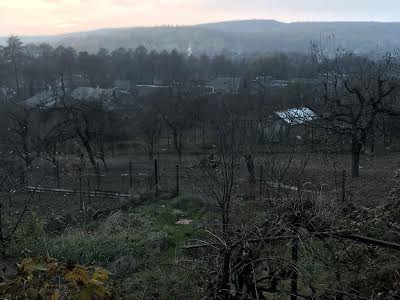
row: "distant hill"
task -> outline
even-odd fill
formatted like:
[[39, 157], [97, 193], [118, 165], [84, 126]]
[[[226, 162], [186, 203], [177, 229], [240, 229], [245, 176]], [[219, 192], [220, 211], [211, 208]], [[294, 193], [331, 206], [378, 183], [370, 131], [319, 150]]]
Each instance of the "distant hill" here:
[[22, 38], [26, 42], [48, 42], [54, 45], [72, 46], [78, 50], [86, 50], [90, 52], [95, 52], [102, 47], [112, 50], [120, 47], [135, 48], [140, 45], [144, 45], [149, 49], [161, 50], [165, 49], [170, 50], [175, 48], [181, 51], [185, 51], [190, 47], [194, 53], [203, 53], [214, 54], [223, 51], [228, 51], [241, 54], [248, 53], [281, 51], [288, 52], [304, 52], [309, 51], [310, 41], [324, 39], [333, 34], [337, 41], [346, 48], [362, 53], [381, 52], [400, 48], [400, 23], [358, 22], [307, 22], [283, 23], [272, 20], [245, 20], [243, 21], [233, 21], [186, 26], [170, 27], [166, 26], [160, 27], [144, 27], [105, 29], [54, 36], [32, 37]]

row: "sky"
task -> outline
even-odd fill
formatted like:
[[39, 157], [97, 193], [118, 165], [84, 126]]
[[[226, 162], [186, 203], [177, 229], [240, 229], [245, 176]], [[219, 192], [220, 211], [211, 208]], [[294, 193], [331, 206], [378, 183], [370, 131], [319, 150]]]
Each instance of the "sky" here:
[[104, 28], [165, 25], [189, 25], [227, 20], [248, 19], [273, 19], [285, 22], [306, 21], [400, 21], [400, 0], [240, 0], [0, 0], [0, 35], [39, 35], [56, 34]]

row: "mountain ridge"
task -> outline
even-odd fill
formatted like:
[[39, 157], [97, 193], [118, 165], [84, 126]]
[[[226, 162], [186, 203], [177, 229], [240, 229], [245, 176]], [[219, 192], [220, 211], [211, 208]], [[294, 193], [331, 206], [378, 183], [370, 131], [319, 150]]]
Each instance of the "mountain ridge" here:
[[[47, 42], [55, 46], [61, 45], [74, 47], [79, 51], [97, 52], [101, 47], [113, 50], [120, 47], [135, 48], [141, 44], [149, 49], [160, 50], [171, 50], [175, 48], [180, 51], [185, 51], [190, 47], [193, 53], [201, 53], [214, 54], [226, 51], [239, 54], [282, 51], [287, 52], [305, 52], [309, 50], [310, 41], [319, 40], [329, 36], [335, 36], [336, 40], [344, 47], [357, 52], [367, 53], [379, 51], [390, 51], [400, 48], [400, 22], [378, 22], [374, 21], [368, 22], [364, 21], [358, 22], [342, 21], [322, 22], [296, 22], [286, 23], [274, 20], [252, 19], [254, 20], [237, 20], [181, 26], [159, 26], [137, 27], [111, 28], [94, 29], [89, 31], [75, 32], [58, 35], [38, 36], [23, 36], [22, 40], [26, 43], [36, 43]], [[6, 38], [0, 38], [0, 44], [5, 44]]]

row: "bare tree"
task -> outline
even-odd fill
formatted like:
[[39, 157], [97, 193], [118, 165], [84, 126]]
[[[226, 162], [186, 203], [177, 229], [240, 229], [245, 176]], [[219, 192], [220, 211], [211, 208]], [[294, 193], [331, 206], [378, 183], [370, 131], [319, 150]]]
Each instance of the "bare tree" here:
[[19, 66], [20, 66], [23, 52], [23, 44], [21, 40], [16, 36], [12, 36], [8, 38], [7, 45], [4, 50], [6, 58], [8, 59], [12, 66], [15, 82], [17, 94], [18, 97], [22, 96], [21, 95], [20, 86], [19, 71], [20, 73]]
[[313, 55], [321, 73], [321, 101], [318, 113], [323, 119], [326, 128], [330, 131], [351, 139], [352, 168], [351, 173], [353, 177], [359, 177], [360, 155], [370, 136], [374, 134], [377, 128], [379, 118], [384, 115], [394, 114], [392, 97], [397, 89], [397, 81], [394, 76], [397, 66], [392, 55], [389, 54], [375, 61], [365, 57], [359, 57], [345, 52], [341, 49], [335, 51], [333, 55], [317, 44], [313, 45]]
[[218, 146], [216, 155], [218, 162], [218, 168], [208, 168], [208, 166], [203, 168], [204, 174], [203, 182], [207, 183], [206, 193], [208, 199], [217, 205], [220, 215], [220, 230], [215, 231], [219, 233], [209, 233], [222, 243], [223, 249], [221, 253], [221, 260], [222, 265], [217, 268], [221, 269], [217, 276], [216, 281], [211, 284], [215, 285], [211, 295], [215, 298], [229, 299], [230, 295], [230, 270], [232, 258], [232, 245], [233, 239], [231, 223], [232, 204], [236, 193], [239, 167], [241, 159], [237, 136], [236, 123], [226, 123], [222, 122], [217, 126], [218, 136]]
[[150, 160], [153, 159], [154, 154], [159, 143], [160, 138], [161, 134], [161, 126], [162, 118], [161, 116], [155, 107], [151, 106], [152, 107], [145, 107], [142, 111], [140, 117], [139, 124], [141, 131], [144, 136], [145, 147]]
[[183, 161], [182, 160], [183, 151], [185, 146], [185, 136], [188, 130], [192, 128], [195, 122], [194, 118], [193, 109], [192, 103], [194, 99], [189, 96], [185, 96], [181, 94], [177, 95], [172, 95], [168, 97], [159, 100], [163, 100], [158, 102], [158, 109], [164, 121], [167, 125], [172, 133], [173, 137], [173, 144], [178, 156], [179, 162]]
[[8, 141], [10, 148], [10, 153], [14, 156], [23, 161], [24, 167], [24, 171], [22, 174], [22, 180], [24, 185], [26, 182], [27, 176], [31, 171], [33, 162], [37, 157], [39, 152], [38, 145], [38, 138], [35, 126], [33, 120], [33, 114], [32, 110], [19, 106], [14, 106], [9, 113], [10, 120]]
[[[6, 251], [14, 236], [17, 231], [24, 222], [26, 214], [34, 208], [31, 205], [36, 195], [37, 187], [24, 195], [26, 197], [22, 208], [13, 206], [13, 199], [15, 195], [20, 189], [20, 184], [19, 179], [21, 176], [20, 171], [15, 165], [15, 161], [9, 156], [7, 154], [1, 153], [0, 158], [0, 235], [0, 250], [2, 257], [6, 256]], [[38, 180], [38, 184], [42, 181], [41, 180]]]
[[78, 140], [85, 151], [94, 170], [97, 175], [99, 182], [100, 176], [100, 171], [96, 160], [100, 158], [106, 170], [107, 166], [105, 156], [105, 147], [106, 129], [109, 133], [107, 126], [110, 124], [107, 121], [107, 111], [102, 101], [92, 101], [78, 102], [71, 100], [69, 100], [64, 102], [62, 107], [60, 108], [64, 115], [65, 121], [70, 131], [70, 135]]
[[40, 133], [40, 137], [39, 142], [42, 154], [44, 154], [44, 158], [51, 163], [51, 165], [55, 172], [55, 176], [57, 183], [57, 187], [60, 187], [60, 171], [59, 166], [60, 152], [61, 146], [74, 138], [73, 134], [69, 129], [69, 120], [63, 120], [57, 110], [50, 110], [42, 113], [47, 115], [45, 122], [43, 119]]

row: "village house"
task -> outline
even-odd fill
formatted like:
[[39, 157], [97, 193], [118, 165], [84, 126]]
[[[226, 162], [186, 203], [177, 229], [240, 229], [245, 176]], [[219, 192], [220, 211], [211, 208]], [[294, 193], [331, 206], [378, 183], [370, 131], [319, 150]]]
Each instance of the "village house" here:
[[314, 129], [313, 122], [318, 119], [317, 113], [306, 107], [302, 107], [300, 108], [295, 108], [274, 112], [272, 115], [268, 116], [263, 125], [263, 134], [265, 139], [274, 142], [299, 141], [310, 139], [313, 139]]
[[207, 84], [208, 87], [212, 87], [214, 91], [214, 93], [227, 94], [237, 94], [243, 86], [243, 79], [240, 77], [218, 76]]
[[33, 80], [30, 89], [30, 94], [35, 95], [48, 90], [52, 88], [61, 88], [72, 89], [78, 87], [86, 87], [90, 86], [90, 81], [85, 75], [74, 74], [69, 76], [64, 76], [54, 80], [47, 80], [39, 79]]
[[171, 87], [167, 85], [136, 85], [131, 93], [135, 96], [139, 98], [164, 94], [162, 95], [168, 94], [170, 93]]
[[23, 101], [22, 104], [28, 107], [47, 108], [53, 107], [57, 105], [63, 98], [64, 92], [65, 91], [66, 96], [64, 100], [67, 101], [102, 101], [107, 108], [112, 109], [115, 101], [120, 98], [120, 94], [113, 89], [105, 89], [89, 87], [79, 87], [72, 89], [67, 88], [63, 91], [59, 86], [55, 88], [50, 88], [35, 95]]

